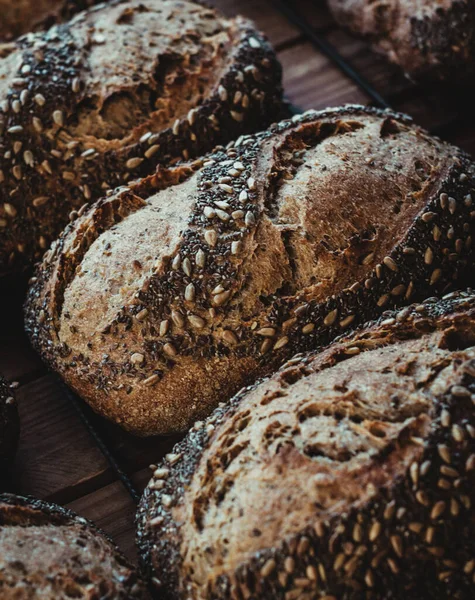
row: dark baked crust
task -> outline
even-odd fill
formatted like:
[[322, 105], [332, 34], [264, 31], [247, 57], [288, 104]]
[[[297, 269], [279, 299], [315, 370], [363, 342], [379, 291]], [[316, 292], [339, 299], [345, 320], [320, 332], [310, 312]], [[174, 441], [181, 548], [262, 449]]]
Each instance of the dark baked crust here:
[[437, 2], [426, 0], [419, 2], [412, 0], [385, 0], [374, 2], [367, 0], [329, 0], [329, 5], [337, 21], [346, 28], [370, 41], [375, 49], [403, 68], [410, 77], [421, 80], [440, 80], [468, 85], [475, 72], [475, 6], [471, 0], [444, 0]]
[[43, 598], [59, 599], [76, 598], [91, 600], [98, 598], [113, 600], [144, 599], [148, 597], [145, 588], [132, 567], [111, 540], [90, 522], [62, 507], [35, 499], [0, 493], [0, 594], [3, 600]]
[[3, 47], [0, 57], [0, 143], [2, 150], [0, 165], [0, 274], [19, 269], [40, 257], [77, 209], [103, 195], [107, 189], [153, 172], [157, 164], [168, 163], [199, 155], [246, 132], [260, 129], [281, 115], [281, 68], [268, 42], [247, 19], [226, 19], [212, 9], [184, 0], [116, 0], [81, 13], [68, 22], [53, 27], [47, 31], [24, 36]]
[[[142, 498], [137, 517], [137, 540], [145, 572], [155, 585], [160, 598], [173, 599], [313, 598], [364, 599], [467, 599], [473, 598], [475, 561], [473, 504], [475, 500], [475, 295], [470, 289], [384, 315], [378, 322], [367, 325], [318, 353], [296, 357], [270, 378], [247, 388], [203, 423], [198, 423], [157, 469]], [[321, 398], [324, 387], [333, 397]], [[372, 365], [369, 371], [361, 370], [361, 364]]]
[[0, 374], [0, 480], [2, 470], [9, 466], [15, 454], [19, 436], [19, 420], [17, 407], [14, 390], [10, 386], [4, 378]]
[[75, 14], [94, 5], [104, 0], [0, 0], [0, 9], [2, 16], [0, 23], [0, 42], [11, 40], [21, 35], [34, 30], [44, 29], [57, 22], [62, 22], [69, 19]]
[[400, 115], [359, 107], [346, 107], [295, 117], [209, 157], [196, 173], [201, 162], [163, 171], [104, 199], [68, 227], [37, 270], [26, 304], [26, 327], [35, 348], [97, 411], [143, 435], [184, 429], [258, 375], [268, 373], [295, 353], [321, 346], [346, 330], [379, 315], [383, 310], [443, 291], [466, 275], [472, 277], [474, 212], [472, 202], [475, 169], [466, 154], [431, 137]]

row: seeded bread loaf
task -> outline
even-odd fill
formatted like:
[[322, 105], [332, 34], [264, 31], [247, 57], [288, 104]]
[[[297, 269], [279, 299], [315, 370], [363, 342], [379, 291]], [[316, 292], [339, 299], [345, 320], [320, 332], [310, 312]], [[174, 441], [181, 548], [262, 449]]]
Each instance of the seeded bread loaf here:
[[212, 9], [185, 0], [116, 0], [81, 13], [68, 22], [51, 28], [46, 32], [24, 36], [5, 48], [0, 63], [0, 273], [20, 268], [41, 255], [75, 211], [104, 194], [106, 189], [153, 172], [157, 164], [176, 161], [209, 151], [218, 143], [226, 142], [242, 133], [260, 128], [274, 120], [280, 109], [280, 67], [268, 43], [255, 29], [252, 23], [242, 18], [226, 19]]
[[157, 469], [144, 494], [138, 513], [138, 544], [146, 571], [161, 597], [168, 600], [317, 599], [359, 600], [386, 599], [472, 599], [475, 588], [475, 438], [475, 295], [471, 291], [405, 308], [336, 342], [320, 353], [296, 357], [269, 379], [247, 389], [194, 428]]
[[56, 22], [63, 21], [70, 18], [74, 14], [91, 6], [101, 0], [0, 0], [0, 11], [1, 15], [0, 26], [0, 42], [14, 39], [18, 36], [38, 28], [43, 28]]
[[141, 600], [148, 597], [144, 586], [137, 576], [133, 568], [112, 542], [90, 522], [59, 506], [34, 499], [0, 493], [0, 596], [2, 600], [67, 599]]
[[367, 39], [375, 49], [385, 55], [394, 63], [402, 67], [406, 74], [417, 79], [443, 80], [468, 85], [475, 74], [475, 3], [471, 0], [379, 0], [375, 2], [370, 0], [329, 0], [330, 9], [338, 22], [351, 31]]
[[2, 471], [8, 466], [14, 456], [18, 441], [19, 433], [19, 421], [17, 408], [14, 391], [1, 374], [0, 376], [0, 481], [2, 476]]
[[70, 226], [48, 252], [33, 280], [26, 306], [26, 327], [35, 348], [94, 409], [140, 435], [182, 430], [255, 377], [272, 370], [295, 353], [316, 347], [392, 306], [441, 291], [473, 268], [472, 239], [475, 213], [471, 195], [475, 186], [475, 167], [460, 150], [432, 138], [401, 115], [359, 107], [346, 107], [297, 117], [256, 136], [241, 138], [236, 144], [207, 158], [199, 170], [197, 164], [166, 170], [103, 199]]

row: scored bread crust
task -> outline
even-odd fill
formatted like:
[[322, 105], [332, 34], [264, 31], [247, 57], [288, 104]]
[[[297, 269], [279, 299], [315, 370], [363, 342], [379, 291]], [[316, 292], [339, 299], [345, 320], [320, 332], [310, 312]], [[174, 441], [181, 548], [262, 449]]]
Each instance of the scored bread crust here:
[[93, 5], [104, 1], [101, 0], [0, 0], [0, 10], [2, 17], [0, 24], [0, 42], [11, 40], [25, 33], [38, 29], [43, 29], [51, 25], [56, 22], [61, 22], [70, 18], [76, 13], [86, 9]]
[[137, 515], [137, 541], [144, 570], [160, 597], [168, 600], [285, 599], [466, 599], [473, 598], [475, 566], [473, 505], [475, 501], [475, 294], [470, 289], [382, 315], [381, 319], [343, 337], [322, 351], [294, 358], [270, 378], [245, 389], [204, 422], [197, 423], [157, 468], [143, 495]]
[[14, 391], [0, 373], [0, 480], [2, 470], [8, 467], [12, 461], [17, 447], [19, 435], [19, 419], [17, 405]]
[[8, 494], [0, 494], [0, 594], [3, 600], [34, 598], [80, 598], [86, 600], [101, 598], [112, 600], [145, 600], [148, 596], [145, 587], [130, 564], [112, 541], [91, 522], [60, 506], [35, 499]]
[[36, 271], [26, 303], [26, 328], [33, 344], [45, 360], [98, 412], [141, 435], [183, 430], [245, 384], [277, 367], [297, 352], [314, 348], [391, 307], [442, 291], [473, 266], [472, 239], [475, 215], [471, 194], [475, 186], [474, 166], [460, 150], [436, 140], [399, 114], [352, 106], [297, 116], [255, 136], [243, 137], [234, 145], [192, 165], [160, 170], [156, 175], [104, 198], [67, 228]]
[[443, 0], [435, 2], [431, 0], [379, 0], [375, 2], [368, 0], [329, 0], [329, 6], [336, 20], [344, 27], [370, 41], [374, 48], [403, 69], [408, 76], [421, 80], [440, 80], [462, 84], [467, 84], [475, 73], [475, 6], [471, 0]]
[[226, 19], [216, 11], [199, 3], [180, 0], [115, 0], [78, 14], [69, 22], [54, 26], [47, 31], [29, 34], [3, 47], [0, 56], [0, 142], [3, 149], [0, 164], [0, 274], [19, 269], [39, 258], [65, 225], [85, 204], [102, 196], [107, 189], [154, 172], [156, 165], [204, 154], [216, 145], [267, 125], [281, 116], [281, 68], [269, 43], [250, 21], [240, 17]]

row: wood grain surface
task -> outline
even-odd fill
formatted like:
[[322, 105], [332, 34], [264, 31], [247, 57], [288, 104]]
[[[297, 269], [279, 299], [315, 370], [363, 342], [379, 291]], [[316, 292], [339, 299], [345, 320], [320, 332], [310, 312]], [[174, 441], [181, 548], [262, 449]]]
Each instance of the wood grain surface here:
[[[63, 387], [54, 375], [47, 372], [39, 359], [30, 348], [23, 332], [21, 310], [25, 289], [24, 282], [8, 278], [0, 282], [1, 327], [0, 332], [0, 370], [10, 381], [19, 381], [18, 396], [22, 426], [20, 447], [11, 478], [5, 485], [9, 491], [31, 495], [65, 504], [84, 516], [93, 520], [110, 534], [131, 558], [135, 560], [134, 537], [134, 501], [97, 445]], [[461, 90], [419, 87], [407, 80], [398, 70], [370, 51], [363, 42], [354, 39], [335, 26], [322, 0], [294, 0], [291, 4], [314, 30], [334, 46], [345, 59], [397, 110], [411, 114], [415, 120], [444, 138], [458, 144], [470, 152], [475, 153], [475, 126], [469, 94]], [[371, 99], [308, 39], [299, 28], [289, 22], [279, 10], [279, 3], [271, 0], [215, 0], [214, 4], [230, 15], [241, 13], [253, 19], [268, 36], [277, 50], [284, 69], [285, 96], [300, 109], [318, 108], [350, 102], [369, 104]], [[107, 446], [111, 448], [122, 469], [129, 475], [138, 491], [142, 490], [149, 477], [148, 465], [155, 462], [172, 447], [178, 438], [136, 439], [86, 411], [87, 416], [99, 430]]]

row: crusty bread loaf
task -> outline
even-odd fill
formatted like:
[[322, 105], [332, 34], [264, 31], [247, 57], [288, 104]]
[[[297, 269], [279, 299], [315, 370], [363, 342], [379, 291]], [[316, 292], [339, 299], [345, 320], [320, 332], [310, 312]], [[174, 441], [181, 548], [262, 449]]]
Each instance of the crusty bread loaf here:
[[475, 74], [475, 3], [471, 0], [371, 0], [328, 0], [330, 8], [339, 23], [353, 32], [369, 40], [375, 49], [403, 68], [406, 74], [416, 79], [441, 80], [469, 85]]
[[253, 137], [248, 137], [206, 159], [200, 170], [196, 164], [167, 170], [103, 199], [70, 226], [48, 252], [33, 281], [26, 307], [26, 326], [34, 346], [51, 366], [100, 413], [142, 435], [183, 429], [258, 375], [269, 372], [296, 352], [316, 347], [392, 306], [435, 293], [458, 281], [466, 268], [473, 274], [472, 239], [475, 213], [471, 194], [475, 184], [475, 167], [461, 151], [430, 136], [400, 115], [358, 107], [348, 107], [300, 116]]
[[0, 274], [19, 268], [40, 256], [66, 223], [71, 213], [104, 194], [106, 189], [153, 172], [156, 165], [200, 154], [247, 131], [253, 131], [274, 120], [280, 109], [280, 67], [268, 43], [255, 29], [252, 23], [242, 18], [226, 19], [212, 9], [184, 0], [115, 0], [81, 13], [68, 22], [54, 27], [45, 32], [28, 35], [5, 47], [0, 66]]
[[198, 424], [157, 469], [142, 498], [138, 516], [138, 542], [145, 569], [157, 588], [158, 597], [169, 600], [242, 599], [422, 600], [473, 599], [475, 587], [475, 294], [471, 291], [453, 294], [394, 312], [331, 345], [319, 354], [304, 355], [290, 361], [280, 372], [244, 391], [204, 422]]
[[34, 499], [0, 493], [0, 597], [4, 600], [69, 600], [73, 598], [88, 600], [98, 599], [111, 600], [141, 600], [148, 597], [144, 586], [131, 566], [113, 543], [90, 522], [61, 507]]
[[34, 30], [38, 28], [44, 28], [56, 22], [60, 22], [69, 18], [74, 14], [91, 6], [102, 0], [0, 0], [0, 42], [14, 39], [20, 35]]
[[0, 481], [1, 479], [3, 470], [8, 467], [14, 456], [18, 442], [19, 432], [19, 420], [17, 407], [14, 390], [0, 374]]

